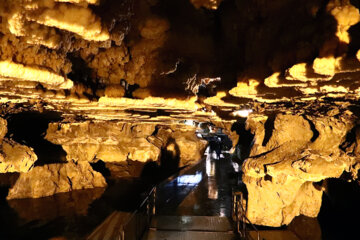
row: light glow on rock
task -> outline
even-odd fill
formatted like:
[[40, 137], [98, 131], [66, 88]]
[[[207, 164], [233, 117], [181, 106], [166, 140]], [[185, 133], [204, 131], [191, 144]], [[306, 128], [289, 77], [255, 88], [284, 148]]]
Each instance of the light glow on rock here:
[[237, 117], [237, 116], [245, 118], [248, 117], [249, 114], [253, 112], [253, 110], [251, 109], [241, 109], [243, 110], [238, 110], [231, 113], [231, 115]]

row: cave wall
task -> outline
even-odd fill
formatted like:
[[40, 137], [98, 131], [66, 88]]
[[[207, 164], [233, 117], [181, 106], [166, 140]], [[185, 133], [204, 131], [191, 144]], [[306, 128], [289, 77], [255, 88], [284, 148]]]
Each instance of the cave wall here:
[[[247, 126], [255, 135], [249, 158], [244, 161], [243, 166], [244, 174], [242, 178], [247, 187], [248, 192], [247, 215], [250, 221], [255, 224], [270, 226], [277, 226], [288, 225], [294, 217], [300, 214], [311, 217], [316, 217], [320, 210], [324, 188], [322, 181], [329, 178], [339, 178], [345, 171], [351, 173], [358, 162], [355, 152], [343, 150], [342, 146], [347, 140], [347, 136], [354, 127], [353, 116], [340, 114], [334, 117], [314, 116], [283, 114], [277, 114], [273, 116], [251, 116], [247, 121]], [[354, 146], [356, 141], [347, 143]]]
[[[46, 133], [45, 139], [55, 144], [59, 144], [66, 151], [66, 162], [54, 163], [47, 159], [42, 159], [43, 163], [35, 166], [37, 156], [31, 148], [20, 144], [9, 138], [2, 139], [1, 148], [1, 173], [20, 172], [18, 178], [10, 184], [3, 183], [10, 186], [7, 199], [32, 198], [38, 198], [75, 190], [106, 187], [107, 183], [103, 175], [92, 168], [90, 164], [100, 161], [105, 162], [105, 167], [111, 174], [112, 178], [125, 177], [142, 177], [146, 164], [153, 162], [163, 171], [175, 171], [181, 167], [197, 163], [202, 158], [207, 142], [195, 136], [195, 127], [190, 126], [179, 129], [175, 126], [170, 126], [154, 124], [115, 123], [98, 121], [96, 122], [87, 121], [74, 123], [60, 123], [56, 122], [50, 123]], [[7, 121], [1, 118], [1, 126], [2, 138], [7, 133]], [[155, 172], [149, 174], [161, 174], [166, 176], [166, 172]]]

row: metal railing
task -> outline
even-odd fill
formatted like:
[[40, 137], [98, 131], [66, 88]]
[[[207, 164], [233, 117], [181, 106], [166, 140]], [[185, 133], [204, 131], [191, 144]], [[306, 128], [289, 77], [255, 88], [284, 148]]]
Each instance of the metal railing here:
[[232, 216], [233, 220], [235, 223], [236, 231], [240, 236], [241, 238], [246, 239], [253, 239], [253, 238], [249, 233], [248, 235], [249, 230], [247, 226], [250, 225], [254, 231], [255, 231], [257, 236], [257, 240], [260, 240], [260, 235], [258, 229], [251, 222], [247, 217], [246, 215], [247, 203], [246, 199], [244, 199], [243, 192], [239, 191], [233, 191], [232, 196], [232, 200], [233, 204], [232, 209]]
[[104, 220], [86, 239], [89, 240], [140, 240], [145, 231], [149, 228], [151, 221], [152, 216], [156, 213], [155, 212], [156, 186], [147, 192], [146, 196], [143, 200], [139, 206], [135, 211], [130, 213], [126, 212], [115, 211]]
[[156, 185], [149, 190], [141, 203], [137, 209], [131, 213], [127, 213], [115, 211], [100, 225], [87, 237], [87, 240], [109, 240], [113, 239], [120, 240], [140, 240], [145, 232], [145, 231], [149, 229], [152, 217], [152, 216], [156, 214], [156, 193], [158, 188], [167, 183], [170, 182], [193, 166], [188, 165], [184, 167], [179, 171], [175, 173], [171, 176]]
[[120, 228], [119, 240], [140, 240], [145, 231], [149, 228], [151, 221], [152, 217], [155, 213], [156, 210], [155, 206], [156, 196], [156, 185], [150, 191], [140, 205], [138, 209], [133, 212], [127, 221], [123, 224], [121, 230]]

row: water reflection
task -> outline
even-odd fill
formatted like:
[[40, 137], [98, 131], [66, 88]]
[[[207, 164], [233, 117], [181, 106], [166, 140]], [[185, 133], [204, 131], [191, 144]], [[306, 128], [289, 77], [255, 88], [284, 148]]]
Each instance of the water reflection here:
[[190, 185], [194, 185], [194, 186], [198, 184], [202, 179], [202, 173], [198, 171], [197, 170], [196, 174], [192, 175], [183, 175], [176, 178], [176, 184], [179, 186]]
[[78, 190], [66, 193], [62, 193], [58, 194], [48, 197], [39, 198], [35, 199], [16, 199], [8, 201], [9, 206], [15, 210], [20, 218], [26, 222], [37, 220], [50, 220], [54, 219], [58, 217], [78, 215], [79, 216], [83, 216], [87, 215], [89, 206], [94, 200], [99, 198], [104, 193], [105, 189], [103, 188], [97, 188], [93, 189]]
[[[228, 153], [222, 152], [222, 154], [225, 154], [225, 158], [217, 159], [216, 154], [211, 154], [209, 147], [205, 153], [204, 160], [197, 166], [185, 173], [185, 177], [179, 176], [174, 182], [157, 189], [157, 214], [161, 215], [200, 216], [230, 216], [231, 208], [231, 188], [236, 182], [235, 173]], [[177, 183], [184, 183], [182, 184], [175, 184]]]
[[206, 165], [205, 163], [207, 177], [208, 193], [208, 198], [214, 200], [218, 199], [218, 191], [217, 184], [215, 176], [216, 172], [215, 163], [216, 160], [213, 160], [212, 158], [212, 154], [208, 153], [207, 155], [206, 153]]

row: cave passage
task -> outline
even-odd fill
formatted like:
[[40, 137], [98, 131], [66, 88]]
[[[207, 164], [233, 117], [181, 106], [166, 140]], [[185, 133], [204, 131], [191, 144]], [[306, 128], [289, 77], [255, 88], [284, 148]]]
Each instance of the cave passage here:
[[234, 221], [239, 220], [231, 208], [243, 206], [242, 225], [249, 228], [249, 237], [266, 239], [307, 240], [358, 238], [357, 225], [359, 216], [360, 120], [360, 0], [280, 0], [276, 1], [242, 0], [0, 0], [0, 239], [103, 240], [119, 239], [121, 230], [136, 240], [185, 239], [232, 240], [240, 238], [240, 230], [234, 231]]

